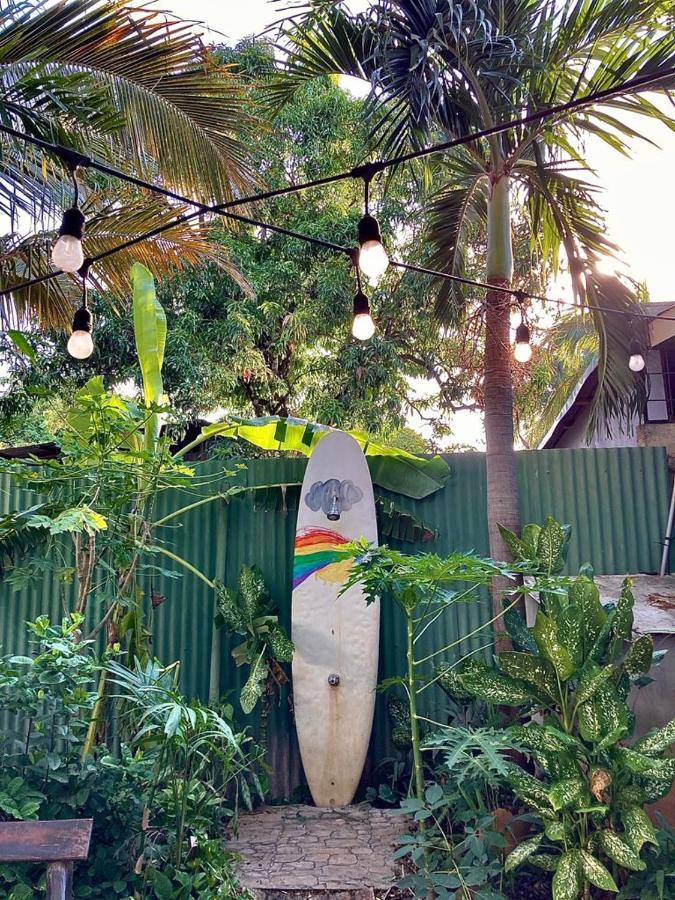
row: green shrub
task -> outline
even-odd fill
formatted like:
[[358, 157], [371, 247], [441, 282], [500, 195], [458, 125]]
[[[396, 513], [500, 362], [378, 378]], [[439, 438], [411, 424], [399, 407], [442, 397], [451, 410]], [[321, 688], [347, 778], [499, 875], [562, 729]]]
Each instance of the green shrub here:
[[625, 580], [617, 602], [602, 606], [597, 587], [588, 573], [569, 579], [556, 574], [562, 568], [568, 532], [551, 518], [541, 527], [528, 525], [520, 538], [502, 529], [517, 559], [537, 572], [534, 588], [539, 591], [539, 606], [534, 627], [530, 629], [513, 609], [505, 617], [515, 649], [498, 654], [498, 672], [482, 664], [473, 665], [458, 677], [462, 689], [475, 697], [519, 709], [530, 721], [507, 728], [506, 736], [527, 750], [542, 774], [538, 777], [512, 762], [505, 777], [512, 790], [538, 818], [541, 831], [517, 847], [506, 860], [507, 871], [525, 862], [553, 871], [553, 900], [573, 900], [581, 895], [588, 897], [591, 886], [614, 893], [631, 872], [645, 871], [644, 847], [658, 844], [655, 830], [643, 807], [668, 793], [675, 777], [675, 760], [665, 754], [675, 739], [675, 720], [628, 746], [623, 743], [633, 735], [634, 717], [626, 702], [632, 686], [643, 682], [655, 659], [652, 638], [646, 635], [633, 640], [633, 597], [629, 578]]
[[[222, 825], [237, 815], [238, 799], [251, 806], [251, 793], [263, 796], [263, 787], [254, 766], [262, 751], [250, 744], [246, 734], [234, 732], [231, 706], [218, 711], [187, 701], [179, 694], [175, 667], [163, 668], [155, 662], [130, 670], [109, 659], [97, 659], [90, 642], [80, 639], [81, 616], [73, 615], [55, 627], [43, 616], [28, 625], [33, 647], [30, 656], [6, 656], [0, 660], [0, 713], [10, 718], [13, 726], [2, 734], [0, 749], [0, 820], [92, 818], [94, 823], [89, 859], [76, 868], [74, 897], [127, 899], [131, 896], [204, 900], [237, 896], [231, 861], [222, 844]], [[82, 753], [97, 696], [96, 685], [104, 667], [119, 688], [122, 713], [115, 726], [123, 740], [117, 757], [100, 747], [93, 756]], [[2, 865], [0, 869], [0, 895], [16, 900], [33, 900], [44, 896], [44, 867]]]

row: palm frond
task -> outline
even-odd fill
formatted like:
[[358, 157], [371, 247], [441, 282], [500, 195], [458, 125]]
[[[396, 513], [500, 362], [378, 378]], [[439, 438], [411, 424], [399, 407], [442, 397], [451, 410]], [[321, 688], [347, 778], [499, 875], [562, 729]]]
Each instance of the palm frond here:
[[[446, 160], [442, 168], [445, 184], [432, 198], [428, 206], [428, 234], [426, 240], [431, 249], [430, 262], [431, 267], [460, 276], [466, 274], [466, 254], [471, 242], [470, 237], [487, 222], [487, 178], [485, 170], [475, 158], [465, 151], [458, 151]], [[460, 322], [466, 299], [466, 290], [447, 280], [438, 282], [435, 313], [440, 322], [445, 325], [456, 325]]]
[[606, 236], [604, 220], [591, 186], [567, 173], [538, 165], [534, 176], [531, 170], [518, 169], [525, 176], [528, 186], [528, 199], [534, 239], [540, 242], [542, 253], [557, 260], [560, 249], [564, 249], [575, 297], [580, 306], [588, 309], [598, 335], [598, 385], [590, 411], [589, 433], [602, 428], [608, 435], [623, 422], [631, 422], [642, 415], [646, 398], [644, 379], [631, 372], [627, 365], [631, 340], [638, 340], [645, 349], [648, 345], [648, 326], [633, 286], [622, 278], [600, 274], [596, 263], [605, 256], [615, 256], [617, 249]]
[[[134, 171], [144, 177], [160, 177], [181, 192], [198, 192], [203, 199], [229, 200], [235, 192], [250, 189], [255, 180], [242, 139], [252, 122], [242, 106], [243, 92], [227, 68], [220, 66], [201, 44], [191, 24], [143, 6], [132, 10], [121, 0], [64, 0], [38, 9], [29, 10], [17, 19], [0, 18], [0, 72], [17, 72], [30, 60], [40, 67], [44, 84], [27, 85], [15, 79], [13, 86], [15, 97], [3, 112], [11, 119], [19, 118], [26, 129], [52, 140], [63, 127], [75, 123], [88, 134], [104, 132], [113, 136], [116, 149], [122, 149]], [[63, 105], [58, 115], [55, 88], [67, 91], [71, 81], [78, 81], [79, 102]], [[98, 113], [102, 96], [107, 97], [106, 114]]]
[[[157, 237], [132, 246], [98, 261], [90, 271], [90, 280], [100, 290], [108, 290], [123, 308], [127, 306], [130, 294], [129, 271], [134, 262], [141, 262], [159, 278], [164, 278], [185, 267], [207, 261], [215, 264], [247, 293], [252, 294], [252, 288], [230, 259], [223, 244], [210, 239], [210, 224], [192, 221], [174, 226]], [[86, 254], [92, 258], [146, 233], [150, 229], [170, 222], [186, 210], [168, 204], [160, 198], [133, 198], [103, 193], [93, 194], [83, 208], [88, 218], [84, 244]], [[15, 324], [35, 317], [41, 328], [68, 328], [81, 291], [79, 278], [60, 275], [50, 281], [24, 290], [19, 290], [2, 300], [2, 311], [7, 321]], [[27, 238], [6, 237], [0, 248], [0, 288], [5, 290], [10, 286], [51, 272], [50, 252], [56, 235], [50, 230]]]

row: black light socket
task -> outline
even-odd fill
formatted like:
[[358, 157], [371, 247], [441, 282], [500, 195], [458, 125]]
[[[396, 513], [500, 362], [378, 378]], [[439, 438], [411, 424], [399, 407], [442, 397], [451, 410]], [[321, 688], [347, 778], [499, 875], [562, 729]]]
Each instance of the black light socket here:
[[518, 344], [530, 344], [530, 331], [527, 325], [522, 323], [516, 328], [515, 343]]
[[631, 339], [629, 347], [629, 356], [642, 356], [642, 348], [640, 344], [636, 339]]
[[369, 241], [376, 241], [382, 243], [382, 239], [378, 220], [370, 214], [365, 214], [358, 224], [358, 240], [360, 247]]
[[360, 291], [354, 296], [353, 307], [354, 316], [370, 314], [370, 309], [368, 297], [362, 292]]
[[61, 225], [59, 231], [60, 236], [68, 235], [81, 240], [83, 236], [85, 220], [85, 217], [79, 207], [72, 207], [64, 211]]
[[81, 306], [75, 313], [73, 320], [73, 332], [79, 331], [92, 332], [93, 317], [90, 311], [87, 307]]

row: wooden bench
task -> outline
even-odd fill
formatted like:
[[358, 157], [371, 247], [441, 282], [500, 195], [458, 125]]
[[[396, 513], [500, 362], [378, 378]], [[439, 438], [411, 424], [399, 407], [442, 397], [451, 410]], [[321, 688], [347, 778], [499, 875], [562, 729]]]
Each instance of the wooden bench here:
[[0, 823], [0, 862], [25, 863], [47, 863], [46, 900], [70, 900], [72, 894], [73, 862], [87, 860], [93, 822], [92, 818], [75, 820], [31, 821]]

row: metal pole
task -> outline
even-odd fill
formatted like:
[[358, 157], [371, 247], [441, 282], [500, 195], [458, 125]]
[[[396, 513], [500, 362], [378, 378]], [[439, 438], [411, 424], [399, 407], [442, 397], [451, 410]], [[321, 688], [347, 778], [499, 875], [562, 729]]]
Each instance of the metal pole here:
[[672, 531], [675, 518], [675, 479], [674, 477], [667, 525], [659, 575], [664, 576], [668, 568], [670, 549]]

